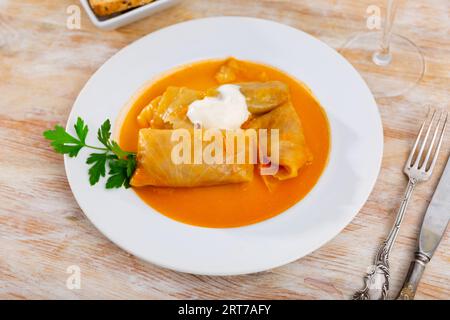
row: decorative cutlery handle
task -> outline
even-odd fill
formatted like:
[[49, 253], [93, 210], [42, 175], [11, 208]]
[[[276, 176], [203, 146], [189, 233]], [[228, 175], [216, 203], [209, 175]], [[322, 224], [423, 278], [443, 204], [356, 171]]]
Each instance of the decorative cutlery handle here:
[[375, 265], [372, 268], [366, 275], [364, 278], [364, 287], [353, 295], [353, 300], [373, 300], [378, 299], [383, 300], [387, 299], [387, 295], [389, 288], [389, 279], [390, 275], [389, 271], [388, 254], [389, 254], [388, 250], [387, 242], [384, 242], [378, 250], [375, 261]]
[[[389, 256], [399, 231], [401, 223], [404, 217], [408, 203], [417, 182], [415, 179], [410, 179], [407, 186], [403, 199], [396, 216], [395, 222], [388, 236], [379, 249], [375, 259], [373, 268], [368, 272], [364, 278], [365, 286], [353, 295], [353, 300], [375, 300], [379, 299], [383, 300], [387, 299], [387, 295], [389, 290]], [[376, 296], [372, 294], [376, 292]]]
[[415, 260], [412, 261], [407, 275], [402, 288], [396, 300], [413, 300], [419, 283], [423, 273], [426, 265], [430, 260], [426, 255], [418, 251], [415, 255]]

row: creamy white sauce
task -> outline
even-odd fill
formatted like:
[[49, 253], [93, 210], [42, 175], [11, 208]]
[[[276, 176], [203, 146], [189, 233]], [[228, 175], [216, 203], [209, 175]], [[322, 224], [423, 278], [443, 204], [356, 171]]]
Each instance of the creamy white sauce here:
[[193, 124], [197, 124], [206, 129], [214, 128], [217, 129], [239, 129], [243, 123], [247, 120], [250, 115], [248, 110], [245, 96], [242, 94], [238, 85], [227, 84], [217, 88], [218, 96], [214, 97], [206, 97], [201, 100], [197, 100], [191, 103], [188, 108], [187, 116]]

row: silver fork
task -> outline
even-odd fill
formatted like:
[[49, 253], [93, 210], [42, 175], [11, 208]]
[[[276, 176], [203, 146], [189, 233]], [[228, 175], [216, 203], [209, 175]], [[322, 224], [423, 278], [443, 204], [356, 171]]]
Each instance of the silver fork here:
[[[372, 269], [368, 272], [364, 278], [365, 286], [353, 295], [353, 300], [387, 299], [389, 288], [389, 279], [390, 275], [389, 268], [389, 256], [398, 234], [409, 201], [413, 191], [417, 183], [429, 180], [431, 176], [438, 157], [444, 134], [447, 123], [448, 113], [441, 111], [436, 125], [436, 110], [433, 110], [430, 122], [427, 127], [425, 135], [422, 140], [422, 136], [426, 126], [427, 121], [429, 117], [427, 116], [420, 129], [416, 140], [404, 167], [404, 173], [408, 176], [409, 180], [404, 196], [396, 216], [395, 222], [388, 236], [378, 250]], [[434, 131], [432, 134], [431, 142], [428, 142], [430, 133], [434, 126]], [[437, 136], [439, 135], [437, 145], [435, 145]], [[424, 160], [423, 158], [424, 152], [426, 152]], [[372, 295], [374, 292], [376, 296]]]

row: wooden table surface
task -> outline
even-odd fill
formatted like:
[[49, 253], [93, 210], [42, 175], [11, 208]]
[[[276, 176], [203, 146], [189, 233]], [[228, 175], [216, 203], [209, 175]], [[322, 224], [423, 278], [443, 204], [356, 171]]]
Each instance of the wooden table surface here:
[[[207, 16], [228, 15], [254, 16], [278, 21], [306, 31], [338, 50], [351, 35], [366, 29], [366, 8], [372, 4], [384, 6], [385, 1], [373, 0], [356, 1], [348, 0], [291, 1], [209, 0], [186, 0], [176, 7], [115, 31], [101, 31], [93, 27], [83, 10], [80, 30], [70, 30], [66, 28], [67, 7], [78, 2], [73, 0], [0, 0], [0, 249], [0, 298], [23, 299], [135, 298], [140, 299], [202, 298], [263, 299], [348, 299], [362, 284], [362, 277], [373, 258], [376, 248], [389, 229], [407, 181], [401, 170], [421, 120], [426, 114], [425, 104], [449, 106], [450, 55], [449, 0], [402, 1], [395, 27], [396, 31], [414, 40], [424, 53], [426, 60], [426, 74], [418, 86], [401, 97], [377, 100], [384, 125], [385, 146], [381, 172], [374, 189], [363, 208], [345, 230], [324, 246], [304, 258], [273, 270], [251, 275], [228, 277], [195, 276], [163, 269], [145, 262], [123, 251], [103, 236], [83, 214], [73, 197], [66, 179], [62, 156], [55, 154], [42, 137], [42, 132], [58, 123], [65, 123], [73, 103], [81, 88], [98, 67], [116, 52], [133, 41], [148, 33], [178, 22]], [[449, 152], [448, 134], [444, 146], [445, 156], [440, 157], [434, 179], [429, 183], [419, 186], [413, 198], [391, 258], [392, 292], [396, 293], [402, 282], [414, 250], [420, 221]], [[450, 244], [448, 232], [426, 270], [417, 294], [419, 299], [450, 299]], [[77, 264], [81, 270], [81, 290], [70, 290], [66, 287], [67, 267]]]

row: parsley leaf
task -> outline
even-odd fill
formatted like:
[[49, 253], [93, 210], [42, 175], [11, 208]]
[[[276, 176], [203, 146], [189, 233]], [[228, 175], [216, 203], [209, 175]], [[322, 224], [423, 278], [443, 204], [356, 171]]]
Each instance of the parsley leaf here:
[[109, 161], [109, 165], [110, 169], [109, 174], [110, 176], [107, 181], [106, 186], [107, 189], [118, 188], [122, 187], [123, 185], [127, 188], [129, 187], [129, 183], [127, 173], [127, 161], [122, 159], [113, 159]]
[[89, 181], [91, 185], [94, 185], [99, 181], [100, 177], [104, 177], [106, 173], [106, 162], [108, 157], [108, 153], [91, 153], [86, 162], [88, 164], [92, 164], [88, 172], [89, 174]]
[[109, 119], [107, 119], [101, 126], [98, 131], [98, 139], [103, 145], [109, 149], [110, 149], [110, 145], [109, 140], [111, 136], [111, 131], [110, 133], [111, 128], [111, 124]]
[[84, 124], [84, 122], [79, 116], [76, 123], [74, 126], [76, 132], [79, 139], [82, 143], [83, 144], [85, 144], [86, 139], [88, 132], [88, 126]]
[[56, 125], [54, 130], [49, 130], [44, 132], [44, 137], [47, 139], [52, 141], [51, 144], [55, 151], [62, 154], [67, 154], [71, 157], [77, 156], [79, 152], [84, 145], [84, 143], [67, 133], [63, 127], [59, 125]]

